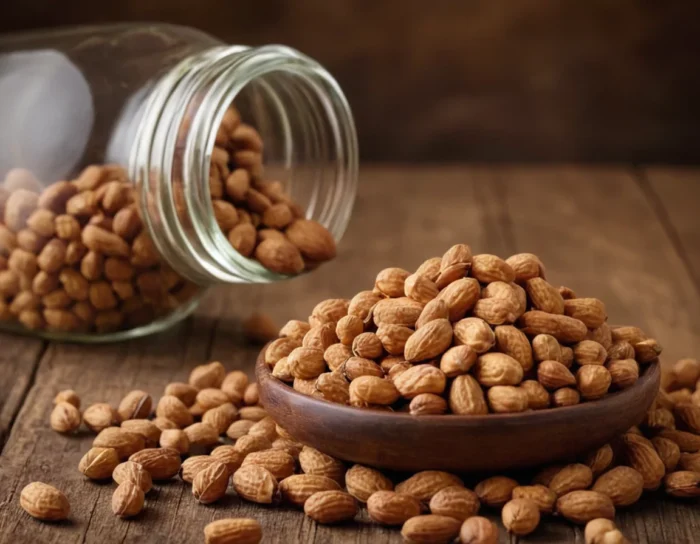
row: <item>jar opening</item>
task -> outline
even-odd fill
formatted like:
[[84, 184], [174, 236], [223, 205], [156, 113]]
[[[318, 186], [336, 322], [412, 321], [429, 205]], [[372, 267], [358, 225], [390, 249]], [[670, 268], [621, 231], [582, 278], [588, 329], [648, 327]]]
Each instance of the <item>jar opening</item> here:
[[164, 77], [153, 93], [141, 126], [131, 161], [134, 176], [149, 187], [141, 193], [150, 230], [160, 251], [173, 267], [188, 278], [200, 284], [216, 282], [270, 282], [283, 277], [266, 269], [255, 260], [244, 257], [233, 248], [215, 220], [209, 181], [212, 157], [219, 128], [230, 105], [234, 104], [244, 121], [257, 129], [265, 146], [263, 156], [266, 179], [283, 182], [289, 195], [304, 208], [307, 218], [316, 220], [328, 228], [336, 240], [340, 239], [348, 222], [356, 189], [358, 155], [355, 130], [348, 104], [336, 82], [318, 63], [290, 48], [278, 46], [256, 48], [226, 47], [213, 49], [184, 62]]

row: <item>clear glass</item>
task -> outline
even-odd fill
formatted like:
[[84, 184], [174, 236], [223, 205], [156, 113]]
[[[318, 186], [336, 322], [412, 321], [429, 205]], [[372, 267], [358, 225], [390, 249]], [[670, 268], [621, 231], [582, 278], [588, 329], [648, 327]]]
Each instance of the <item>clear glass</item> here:
[[[349, 220], [355, 196], [358, 158], [355, 129], [349, 107], [335, 80], [317, 62], [286, 46], [245, 47], [225, 45], [198, 30], [178, 26], [142, 24], [79, 28], [0, 37], [0, 182], [0, 253], [0, 327], [74, 341], [111, 341], [154, 332], [186, 316], [195, 308], [204, 288], [215, 283], [274, 282], [288, 277], [265, 269], [259, 262], [236, 252], [215, 220], [209, 177], [218, 130], [233, 102], [243, 120], [257, 129], [263, 141], [266, 178], [280, 181], [309, 218], [320, 222], [339, 241]], [[114, 277], [88, 273], [90, 296], [70, 300], [62, 292], [31, 294], [43, 271], [41, 253], [53, 238], [40, 222], [43, 197], [18, 198], [18, 192], [37, 193], [61, 180], [74, 180], [90, 164], [108, 165], [109, 176], [133, 182], [126, 193], [143, 224], [144, 234], [129, 240], [131, 254], [90, 255], [92, 261], [121, 261], [135, 258], [137, 239], [146, 238], [159, 259], [147, 262], [148, 272], [115, 285]], [[158, 278], [170, 289], [145, 311], [132, 301]], [[84, 238], [86, 225], [117, 231], [116, 218], [101, 208], [98, 217], [78, 217]], [[89, 309], [93, 293], [108, 289], [111, 281], [113, 303]], [[117, 312], [130, 306], [139, 307], [139, 320], [118, 319]], [[66, 260], [62, 269], [49, 273], [52, 278], [68, 269], [83, 272], [85, 263]], [[57, 315], [78, 314], [79, 327], [66, 315], [71, 325], [64, 327]], [[22, 201], [26, 217], [16, 219], [16, 201]], [[26, 264], [28, 251], [38, 257], [39, 265]], [[68, 290], [62, 274], [57, 291]], [[70, 213], [62, 208], [53, 210], [56, 217]], [[104, 200], [104, 188], [93, 191]], [[72, 184], [80, 186], [84, 173]]]

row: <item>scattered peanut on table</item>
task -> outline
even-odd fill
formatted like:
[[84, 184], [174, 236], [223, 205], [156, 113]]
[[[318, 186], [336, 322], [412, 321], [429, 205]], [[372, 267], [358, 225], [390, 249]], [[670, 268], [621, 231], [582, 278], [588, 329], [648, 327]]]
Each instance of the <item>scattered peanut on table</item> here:
[[[101, 480], [112, 477], [116, 484], [111, 506], [116, 516], [130, 518], [148, 507], [149, 490], [176, 475], [192, 486], [193, 499], [204, 505], [215, 503], [233, 489], [241, 499], [264, 505], [284, 505], [301, 510], [318, 523], [339, 523], [351, 521], [363, 507], [373, 522], [400, 528], [406, 542], [452, 542], [456, 537], [464, 544], [498, 543], [498, 528], [492, 521], [478, 515], [500, 512], [504, 528], [514, 535], [529, 535], [551, 515], [585, 526], [585, 544], [628, 543], [613, 521], [616, 511], [636, 503], [645, 491], [655, 493], [659, 489], [682, 500], [700, 496], [700, 387], [700, 363], [692, 358], [678, 361], [665, 377], [666, 389], [660, 391], [645, 420], [611, 443], [566, 464], [540, 468], [529, 478], [496, 475], [480, 480], [470, 490], [459, 476], [439, 471], [423, 471], [397, 480], [372, 467], [346, 464], [299, 442], [273, 422], [250, 392], [254, 386], [241, 371], [228, 372], [217, 361], [194, 368], [187, 383], [168, 383], [153, 415], [151, 395], [140, 390], [127, 393], [115, 413], [116, 423], [98, 433], [92, 448], [82, 458], [78, 468], [88, 479]], [[67, 519], [70, 509], [67, 497], [55, 487], [35, 481], [21, 492], [20, 504], [31, 516], [44, 521]], [[221, 518], [205, 526], [204, 539], [206, 543], [261, 542], [263, 529], [258, 521], [246, 518]], [[166, 432], [193, 437], [188, 448], [156, 447]], [[64, 413], [66, 404], [79, 407], [82, 401], [74, 390], [65, 390], [57, 393], [54, 410]], [[216, 427], [198, 420], [225, 408], [227, 425]], [[200, 405], [203, 390], [211, 398], [224, 391], [226, 402]], [[121, 419], [120, 413], [144, 418]], [[59, 432], [70, 435], [62, 425]]]

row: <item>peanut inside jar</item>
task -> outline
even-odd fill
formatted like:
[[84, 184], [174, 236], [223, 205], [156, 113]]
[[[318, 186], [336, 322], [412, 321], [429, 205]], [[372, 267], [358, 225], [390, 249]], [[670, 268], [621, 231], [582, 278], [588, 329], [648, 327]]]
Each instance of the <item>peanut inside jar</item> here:
[[316, 268], [320, 263], [333, 259], [336, 253], [335, 240], [329, 231], [318, 222], [305, 218], [304, 208], [292, 199], [283, 182], [265, 173], [263, 162], [265, 149], [262, 137], [254, 127], [244, 122], [236, 106], [230, 106], [226, 112], [216, 136], [216, 142], [211, 154], [209, 186], [216, 221], [232, 246], [243, 256], [256, 259], [268, 270], [282, 274], [293, 275]]
[[114, 165], [94, 165], [86, 168], [73, 180], [56, 182], [43, 189], [15, 187], [12, 191], [0, 187], [0, 319], [33, 330], [45, 330], [69, 333], [106, 333], [143, 326], [185, 304], [198, 292], [198, 287], [182, 278], [162, 261], [142, 223], [134, 185], [121, 167]]

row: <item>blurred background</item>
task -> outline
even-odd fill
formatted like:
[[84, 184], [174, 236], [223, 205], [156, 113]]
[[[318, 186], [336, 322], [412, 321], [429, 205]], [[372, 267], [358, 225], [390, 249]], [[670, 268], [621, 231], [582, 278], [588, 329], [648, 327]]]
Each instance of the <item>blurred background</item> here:
[[387, 0], [376, 2], [357, 0], [257, 0], [250, 2], [223, 0], [122, 0], [118, 2], [95, 2], [91, 0], [3, 0], [0, 31], [6, 32], [67, 25], [127, 21], [162, 21], [198, 27], [230, 43], [250, 44], [285, 43], [317, 59], [335, 75], [348, 96], [357, 121], [363, 161], [549, 161], [699, 163], [700, 81], [700, 3], [695, 1], [591, 0], [586, 2], [547, 0], [493, 0], [445, 1]]

